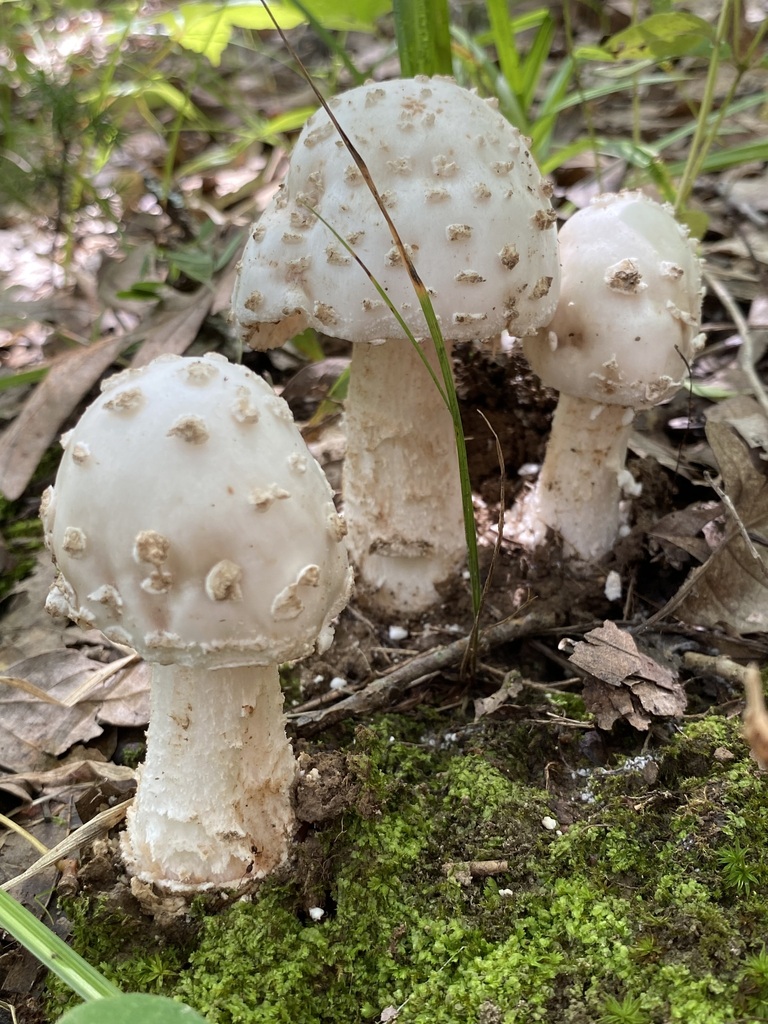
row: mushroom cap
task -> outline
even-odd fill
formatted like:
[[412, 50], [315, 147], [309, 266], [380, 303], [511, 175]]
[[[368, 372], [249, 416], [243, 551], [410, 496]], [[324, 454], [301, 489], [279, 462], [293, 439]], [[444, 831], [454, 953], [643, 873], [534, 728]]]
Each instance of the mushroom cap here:
[[[549, 199], [551, 188], [542, 178], [519, 131], [489, 102], [446, 77], [422, 77], [361, 85], [329, 101], [334, 115], [360, 155], [429, 293], [445, 340], [457, 341], [491, 337], [505, 328], [521, 336], [549, 321], [557, 299], [559, 272], [554, 214]], [[417, 339], [429, 333], [411, 281], [383, 216], [355, 162], [325, 110], [320, 108], [307, 122], [296, 143], [285, 185], [253, 228], [243, 256], [233, 297], [233, 316], [245, 341], [256, 348], [272, 348], [310, 326], [334, 337], [367, 342], [402, 337], [402, 329], [362, 269], [330, 229], [342, 236], [384, 289]]]
[[342, 519], [336, 514], [328, 481], [306, 447], [287, 406], [260, 377], [220, 356], [210, 354], [197, 358], [163, 355], [145, 367], [124, 372], [106, 381], [102, 393], [63, 440], [64, 453], [54, 486], [45, 493], [41, 510], [46, 540], [60, 572], [48, 597], [48, 607], [137, 650], [148, 661], [197, 667], [270, 664], [298, 658], [333, 638], [328, 622], [346, 604], [350, 583]]
[[559, 239], [562, 273], [560, 297], [552, 322], [534, 338], [525, 338], [524, 349], [532, 368], [545, 384], [567, 394], [602, 404], [616, 404], [638, 409], [658, 404], [674, 394], [687, 372], [687, 365], [700, 346], [699, 325], [702, 295], [701, 264], [686, 230], [676, 221], [670, 206], [659, 204], [638, 191], [599, 195], [590, 205], [578, 211], [560, 228]]

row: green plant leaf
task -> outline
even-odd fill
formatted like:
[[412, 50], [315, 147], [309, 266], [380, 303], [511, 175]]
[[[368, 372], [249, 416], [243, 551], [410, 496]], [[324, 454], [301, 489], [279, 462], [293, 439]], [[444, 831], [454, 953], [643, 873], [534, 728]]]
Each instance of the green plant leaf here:
[[0, 925], [49, 969], [59, 976], [82, 999], [99, 1001], [121, 995], [120, 990], [49, 929], [28, 910], [6, 892], [0, 890]]
[[693, 54], [701, 50], [705, 51], [710, 48], [715, 34], [714, 28], [705, 20], [691, 13], [681, 11], [655, 14], [612, 36], [604, 45], [604, 49], [612, 58], [624, 60], [649, 60], [658, 61]]
[[[249, 3], [231, 4], [211, 2], [187, 3], [164, 13], [155, 19], [156, 23], [164, 26], [173, 40], [182, 47], [203, 55], [215, 66], [219, 65], [223, 51], [229, 43], [234, 27], [258, 31], [270, 31], [275, 27], [266, 8], [259, 0]], [[391, 7], [389, 0], [309, 0], [304, 5], [309, 13], [326, 28], [340, 30], [364, 30], [372, 28], [377, 18]], [[269, 9], [281, 28], [290, 29], [306, 21], [304, 14], [293, 4], [279, 0], [270, 0]]]
[[126, 994], [118, 997], [80, 1005], [67, 1012], [59, 1019], [59, 1024], [120, 1024], [205, 1024], [204, 1019], [191, 1008], [183, 1004], [164, 997], [145, 994]]
[[452, 65], [449, 16], [447, 0], [394, 0], [393, 5], [396, 37], [402, 76], [411, 77], [419, 75], [452, 74]]

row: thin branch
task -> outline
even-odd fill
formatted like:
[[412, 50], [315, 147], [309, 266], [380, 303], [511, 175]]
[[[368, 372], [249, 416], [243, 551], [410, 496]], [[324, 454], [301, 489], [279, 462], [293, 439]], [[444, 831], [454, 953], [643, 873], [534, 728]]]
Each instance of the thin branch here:
[[731, 317], [736, 327], [742, 342], [739, 354], [739, 367], [747, 378], [751, 390], [766, 416], [768, 416], [768, 395], [755, 366], [756, 362], [754, 340], [751, 330], [739, 307], [726, 287], [720, 279], [710, 271], [705, 270], [703, 275], [707, 285], [716, 295]]
[[[347, 718], [371, 714], [388, 706], [408, 688], [428, 676], [459, 664], [467, 651], [471, 637], [465, 637], [450, 644], [417, 656], [330, 707], [307, 712], [295, 712], [286, 716], [297, 732], [307, 735]], [[477, 638], [477, 650], [483, 652], [495, 646], [538, 633], [555, 625], [555, 614], [548, 609], [539, 606], [522, 617], [506, 619], [480, 632]]]

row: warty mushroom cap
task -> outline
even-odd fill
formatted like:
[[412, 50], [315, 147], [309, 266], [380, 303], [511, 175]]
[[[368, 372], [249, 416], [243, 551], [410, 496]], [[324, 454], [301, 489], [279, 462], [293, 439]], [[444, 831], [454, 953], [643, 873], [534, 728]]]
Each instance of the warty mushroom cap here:
[[575, 213], [559, 231], [562, 272], [560, 299], [552, 321], [533, 338], [524, 339], [524, 350], [533, 370], [547, 385], [569, 395], [602, 404], [614, 404], [639, 409], [661, 403], [675, 393], [701, 343], [699, 324], [702, 292], [701, 265], [693, 243], [668, 206], [659, 204], [639, 191], [600, 195], [591, 204]]
[[[446, 77], [422, 77], [361, 85], [329, 101], [334, 114], [360, 154], [429, 292], [445, 340], [457, 341], [491, 337], [506, 328], [519, 337], [548, 322], [557, 301], [559, 270], [550, 185], [543, 180], [519, 131], [489, 102]], [[401, 328], [361, 268], [313, 209], [347, 242], [385, 290], [417, 339], [429, 334], [406, 269], [381, 212], [355, 162], [325, 110], [320, 108], [307, 122], [294, 149], [285, 185], [253, 228], [245, 248], [233, 297], [233, 316], [248, 344], [260, 349], [278, 345], [308, 327], [348, 340], [370, 342], [403, 336]]]
[[123, 372], [105, 382], [102, 393], [63, 440], [64, 453], [54, 487], [46, 492], [41, 509], [46, 540], [59, 570], [46, 606], [137, 650], [147, 661], [207, 668], [276, 663], [296, 659], [331, 643], [330, 621], [346, 603], [350, 585], [343, 520], [336, 514], [328, 481], [302, 441], [287, 405], [260, 377], [214, 353], [198, 357], [161, 356], [146, 367]]

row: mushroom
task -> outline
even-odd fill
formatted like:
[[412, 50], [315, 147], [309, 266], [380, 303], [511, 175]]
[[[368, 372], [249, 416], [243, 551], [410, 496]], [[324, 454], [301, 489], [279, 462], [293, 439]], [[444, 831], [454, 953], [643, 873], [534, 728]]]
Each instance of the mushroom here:
[[146, 757], [123, 838], [123, 855], [132, 874], [169, 890], [192, 891], [210, 886], [230, 886], [273, 870], [285, 860], [294, 825], [292, 802], [295, 761], [285, 732], [278, 664], [328, 647], [333, 635], [330, 621], [346, 604], [350, 583], [342, 520], [335, 510], [329, 484], [303, 442], [287, 406], [261, 378], [213, 353], [198, 358], [162, 356], [147, 366], [113, 376], [64, 441], [64, 453], [54, 486], [45, 492], [41, 511], [47, 543], [59, 571], [46, 607], [135, 650], [152, 665], [150, 721]]
[[[456, 572], [466, 553], [453, 421], [420, 356], [437, 369], [436, 352], [402, 255], [360, 169], [325, 110], [319, 110], [308, 120], [295, 147], [285, 185], [250, 232], [233, 297], [233, 316], [245, 341], [258, 349], [278, 345], [308, 327], [353, 342], [343, 490], [351, 553], [357, 566], [360, 588], [381, 611], [419, 612], [438, 600], [436, 586]], [[330, 100], [332, 112], [363, 160], [407, 251], [428, 290], [448, 351], [452, 342], [496, 337], [505, 326], [522, 336], [550, 320], [557, 298], [559, 272], [550, 187], [541, 176], [519, 131], [506, 121], [494, 105], [446, 78], [419, 78], [366, 84]], [[419, 343], [422, 355], [413, 347], [386, 303], [337, 234], [375, 277]]]
[[559, 234], [562, 281], [558, 306], [551, 324], [523, 342], [530, 365], [544, 383], [560, 392], [544, 462], [534, 488], [524, 496], [511, 518], [517, 541], [532, 548], [544, 542], [550, 529], [562, 538], [564, 554], [586, 560], [600, 558], [611, 549], [621, 530], [621, 494], [636, 495], [640, 488], [624, 465], [635, 412], [665, 402], [675, 394], [704, 338], [698, 333], [702, 295], [701, 266], [694, 245], [669, 208], [636, 191], [601, 195], [566, 221]]

